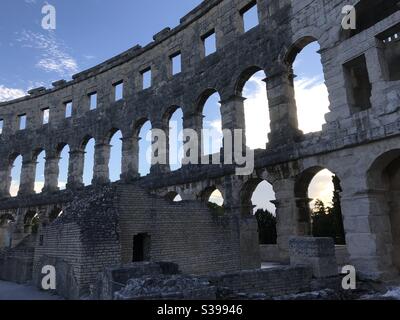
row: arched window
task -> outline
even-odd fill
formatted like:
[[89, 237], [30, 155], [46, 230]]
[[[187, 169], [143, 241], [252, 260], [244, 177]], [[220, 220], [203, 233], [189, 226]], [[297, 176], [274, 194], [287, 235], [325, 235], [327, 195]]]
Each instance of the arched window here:
[[314, 132], [322, 130], [322, 125], [325, 124], [325, 116], [329, 111], [329, 106], [328, 91], [325, 82], [321, 57], [319, 53], [320, 47], [317, 41], [310, 36], [299, 41], [294, 45], [287, 58], [287, 62], [292, 66], [294, 74], [294, 85], [298, 119], [299, 129], [306, 133]]
[[17, 196], [20, 186], [20, 180], [22, 165], [22, 156], [18, 155], [11, 161], [12, 165], [11, 166], [11, 176], [10, 195], [13, 197]]
[[109, 172], [110, 181], [112, 182], [119, 181], [120, 179], [121, 172], [122, 158], [122, 132], [118, 131], [113, 134], [113, 135], [110, 141], [111, 149], [110, 149]]
[[246, 99], [244, 102], [244, 107], [246, 127], [246, 145], [252, 149], [265, 149], [268, 141], [268, 134], [270, 131], [270, 121], [266, 85], [263, 80], [266, 78], [265, 72], [258, 69], [251, 69], [246, 75], [248, 79], [243, 85], [242, 96]]
[[91, 185], [93, 177], [94, 163], [95, 144], [95, 140], [91, 137], [84, 145], [85, 149], [84, 162], [83, 181], [85, 186]]
[[216, 189], [209, 195], [208, 202], [219, 206], [222, 207], [224, 203], [224, 199], [222, 194], [220, 190]]
[[219, 153], [222, 146], [223, 137], [222, 130], [222, 124], [220, 106], [220, 97], [218, 93], [214, 91], [209, 91], [205, 96], [204, 102], [202, 105], [203, 122], [202, 131], [202, 145], [203, 155], [209, 155]]
[[179, 107], [172, 115], [169, 120], [169, 160], [171, 172], [179, 169], [182, 167], [183, 151], [183, 112]]
[[139, 134], [139, 168], [139, 172], [141, 176], [145, 176], [150, 173], [151, 165], [152, 145], [151, 140], [152, 142], [151, 131], [152, 127], [150, 121], [147, 121], [141, 126]]
[[165, 197], [168, 201], [175, 202], [180, 202], [182, 201], [182, 197], [176, 192], [169, 192]]
[[68, 181], [69, 167], [69, 157], [70, 149], [68, 145], [65, 145], [59, 152], [59, 158], [60, 156], [59, 165], [59, 169], [58, 186], [61, 190], [65, 189]]
[[[241, 196], [242, 204], [242, 215], [254, 215], [257, 220], [259, 239], [259, 243], [263, 245], [275, 245], [277, 242], [277, 234], [276, 223], [277, 223], [274, 204], [271, 202], [275, 200], [275, 194], [271, 184], [264, 180], [258, 179], [253, 179], [246, 183], [242, 190]], [[278, 260], [279, 257], [271, 258], [268, 260]]]
[[42, 151], [38, 153], [39, 154], [35, 157], [36, 161], [36, 165], [35, 180], [34, 189], [36, 193], [41, 193], [44, 186], [45, 178], [45, 174], [44, 176], [45, 170], [45, 159], [46, 155], [45, 151]]
[[320, 167], [314, 167], [303, 173], [296, 183], [295, 193], [298, 198], [299, 219], [305, 234], [312, 235], [316, 237], [330, 237], [334, 239], [336, 244], [341, 245], [345, 245], [345, 234], [344, 230], [340, 199], [341, 187], [339, 178], [335, 174], [328, 170]]

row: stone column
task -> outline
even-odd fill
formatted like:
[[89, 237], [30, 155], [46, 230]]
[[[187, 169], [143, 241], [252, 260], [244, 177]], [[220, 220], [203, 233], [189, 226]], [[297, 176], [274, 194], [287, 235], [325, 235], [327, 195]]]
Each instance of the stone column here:
[[128, 137], [121, 138], [122, 144], [122, 149], [121, 180], [126, 182], [131, 181], [136, 179], [140, 176], [139, 173], [139, 144], [140, 138], [136, 136], [130, 136]]
[[282, 66], [275, 72], [268, 76], [265, 80], [267, 84], [267, 91], [269, 106], [271, 125], [271, 130], [269, 137], [270, 145], [284, 144], [296, 139], [301, 133], [298, 129], [297, 109], [296, 105], [293, 80], [294, 76], [291, 70], [286, 66]]
[[[186, 141], [184, 136], [184, 149], [185, 151], [183, 157], [183, 161], [189, 162], [192, 158], [197, 163], [192, 163], [186, 164], [183, 162], [183, 166], [189, 165], [194, 165], [201, 164], [202, 148], [202, 133], [203, 115], [200, 113], [191, 113], [184, 115], [183, 123], [183, 127], [184, 131], [189, 129], [193, 130], [193, 132], [196, 136], [194, 141], [188, 142], [191, 140], [187, 137]], [[197, 153], [197, 159], [193, 156]], [[190, 143], [193, 142], [193, 144]]]
[[273, 184], [276, 200], [272, 202], [276, 205], [277, 231], [277, 244], [282, 262], [289, 262], [289, 240], [292, 236], [299, 235], [298, 219], [297, 217], [298, 209], [294, 192], [295, 180], [290, 178], [275, 181]]
[[[234, 95], [221, 102], [222, 130], [228, 129], [230, 132], [230, 137], [226, 137], [224, 133], [223, 149], [231, 150], [236, 153], [242, 154], [245, 150], [246, 146], [245, 121], [244, 105], [245, 97]], [[238, 137], [235, 133], [235, 130], [242, 130], [240, 135]], [[225, 161], [232, 161], [236, 158], [232, 158], [230, 159], [225, 159]], [[226, 143], [232, 143], [232, 146], [227, 146]], [[235, 149], [234, 146], [238, 146]]]
[[168, 141], [169, 131], [168, 124], [160, 122], [153, 122], [152, 129], [152, 161], [150, 170], [151, 174], [159, 174], [164, 173], [170, 171], [169, 166]]
[[0, 166], [0, 199], [2, 198], [6, 198], [10, 197], [11, 177], [11, 167], [8, 162], [8, 160], [3, 162]]
[[58, 191], [59, 189], [58, 185], [59, 169], [59, 164], [60, 158], [57, 154], [53, 153], [50, 153], [46, 152], [46, 156], [45, 161], [46, 159], [45, 168], [45, 183], [43, 191], [46, 192], [51, 192]]
[[35, 183], [36, 167], [37, 163], [36, 160], [32, 160], [30, 156], [26, 157], [26, 155], [23, 160], [21, 172], [20, 185], [18, 195], [27, 195], [34, 194], [35, 192], [34, 187]]
[[111, 145], [108, 143], [98, 143], [95, 147], [94, 164], [92, 184], [103, 185], [101, 184], [106, 184], [110, 182], [109, 175], [109, 164]]
[[342, 179], [342, 186], [344, 191], [342, 192], [341, 203], [347, 248], [350, 256], [350, 263], [355, 266], [359, 275], [374, 279], [378, 278], [383, 279], [391, 278], [396, 272], [393, 266], [392, 253], [392, 238], [389, 211], [385, 190], [364, 190], [353, 192], [348, 189]]
[[70, 151], [69, 163], [67, 189], [76, 189], [83, 188], [84, 186], [83, 181], [84, 159], [85, 151], [81, 149], [76, 149]]

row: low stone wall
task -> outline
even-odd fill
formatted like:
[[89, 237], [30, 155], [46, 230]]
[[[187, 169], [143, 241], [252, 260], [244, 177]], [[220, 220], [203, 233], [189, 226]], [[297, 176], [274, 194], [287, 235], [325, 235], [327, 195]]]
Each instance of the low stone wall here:
[[234, 292], [251, 294], [256, 293], [262, 293], [272, 297], [288, 294], [294, 294], [310, 290], [310, 285], [312, 278], [312, 270], [308, 267], [275, 267], [277, 268], [251, 270], [234, 273], [217, 273], [207, 277], [212, 285], [220, 289], [228, 289]]
[[[264, 262], [281, 262], [281, 260], [279, 254], [279, 250], [277, 245], [260, 245], [260, 251], [261, 261]], [[338, 266], [343, 266], [349, 264], [349, 256], [346, 245], [336, 245], [335, 248], [335, 253]]]
[[0, 253], [0, 279], [6, 281], [24, 284], [32, 280], [32, 272], [33, 264], [34, 248], [25, 248], [23, 249], [15, 250], [3, 249]]
[[260, 245], [260, 253], [261, 261], [264, 262], [279, 262], [281, 261], [279, 253], [279, 249], [277, 245]]

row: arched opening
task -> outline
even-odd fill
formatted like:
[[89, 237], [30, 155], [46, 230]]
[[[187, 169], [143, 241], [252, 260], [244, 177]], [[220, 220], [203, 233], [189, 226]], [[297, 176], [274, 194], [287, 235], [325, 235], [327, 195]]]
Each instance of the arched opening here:
[[145, 176], [149, 174], [151, 168], [152, 146], [152, 136], [151, 129], [152, 131], [152, 126], [150, 121], [144, 121], [139, 127], [138, 131], [139, 147], [138, 154], [139, 168], [139, 172], [140, 176]]
[[169, 132], [168, 136], [169, 150], [169, 162], [171, 171], [179, 170], [182, 166], [182, 160], [184, 155], [183, 152], [183, 113], [181, 108], [177, 108], [171, 113], [167, 113]]
[[27, 234], [37, 234], [39, 226], [39, 223], [40, 221], [38, 213], [35, 211], [31, 210], [26, 213], [24, 219], [24, 233]]
[[69, 163], [70, 149], [68, 145], [64, 145], [63, 147], [59, 148], [59, 167], [58, 186], [60, 190], [62, 190], [66, 189], [66, 185], [68, 181], [69, 167]]
[[108, 166], [109, 170], [109, 177], [111, 182], [119, 181], [120, 179], [121, 174], [122, 158], [122, 132], [120, 131], [116, 131], [112, 136], [110, 143], [111, 148], [110, 149], [110, 157]]
[[91, 185], [92, 184], [94, 165], [95, 143], [95, 142], [94, 138], [89, 138], [83, 145], [85, 154], [84, 159], [83, 182], [85, 186]]
[[44, 188], [45, 178], [45, 161], [46, 155], [45, 151], [38, 151], [34, 158], [34, 161], [36, 161], [35, 180], [34, 187], [34, 191], [37, 193], [41, 193], [43, 188]]
[[5, 213], [7, 214], [1, 214], [0, 217], [0, 248], [3, 248], [10, 247], [11, 243], [11, 239], [12, 223], [15, 222], [15, 218], [11, 214]]
[[165, 197], [165, 199], [171, 202], [180, 202], [182, 201], [182, 197], [176, 192], [169, 192]]
[[266, 86], [265, 82], [263, 81], [266, 77], [265, 72], [257, 67], [252, 67], [244, 72], [240, 78], [237, 90], [237, 94], [243, 96], [244, 100], [245, 127], [246, 129], [246, 145], [252, 149], [265, 149], [268, 142], [268, 134], [270, 131], [270, 119]]
[[205, 93], [200, 101], [201, 111], [203, 116], [202, 131], [202, 155], [211, 155], [217, 153], [219, 153], [222, 147], [223, 140], [222, 125], [222, 120], [220, 106], [220, 97], [218, 93], [214, 90], [210, 89]]
[[[377, 158], [368, 172], [368, 187], [371, 192], [370, 198], [371, 206], [376, 210], [372, 213], [380, 219], [380, 223], [376, 227], [377, 236], [382, 239], [386, 239], [386, 252], [391, 258], [393, 264], [400, 272], [400, 149], [390, 151]], [[386, 261], [381, 261], [383, 265]]]
[[57, 219], [57, 218], [61, 216], [62, 212], [62, 209], [58, 207], [55, 207], [50, 213], [48, 219], [49, 217], [49, 223], [51, 223]]
[[323, 124], [326, 124], [325, 116], [329, 111], [329, 98], [324, 76], [323, 68], [321, 60], [320, 47], [316, 39], [310, 37], [306, 37], [297, 42], [291, 49], [287, 57], [287, 63], [293, 68], [294, 78], [294, 85], [299, 129], [306, 133], [321, 131]]
[[257, 220], [258, 242], [260, 246], [260, 254], [263, 265], [270, 263], [276, 263], [280, 261], [280, 257], [279, 250], [277, 246], [277, 221], [275, 211], [275, 207], [273, 203], [275, 199], [275, 194], [271, 184], [264, 180], [260, 179], [250, 179], [243, 187], [241, 191], [241, 212], [243, 217], [249, 218], [253, 217]]
[[214, 212], [219, 215], [223, 215], [225, 211], [224, 206], [224, 198], [222, 193], [217, 187], [213, 186], [207, 188], [202, 192], [201, 197], [202, 201], [206, 202], [208, 207]]
[[334, 239], [336, 245], [346, 245], [341, 206], [341, 193], [342, 191], [339, 177], [327, 169], [320, 167], [314, 167], [305, 171], [297, 181], [295, 191], [297, 198], [299, 233], [305, 235], [311, 235], [315, 237], [330, 237]]
[[18, 194], [20, 186], [20, 179], [21, 175], [22, 163], [23, 160], [21, 155], [15, 155], [11, 161], [11, 178], [10, 191], [10, 195], [15, 198]]

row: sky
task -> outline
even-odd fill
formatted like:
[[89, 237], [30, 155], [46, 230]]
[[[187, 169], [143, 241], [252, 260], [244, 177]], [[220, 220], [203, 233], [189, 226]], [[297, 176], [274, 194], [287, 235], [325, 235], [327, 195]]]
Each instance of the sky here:
[[[138, 44], [143, 46], [152, 41], [152, 36], [167, 26], [172, 28], [179, 23], [179, 19], [201, 2], [201, 0], [150, 0], [146, 1], [116, 0], [111, 1], [99, 0], [55, 0], [47, 2], [56, 8], [56, 29], [49, 31], [42, 28], [41, 23], [44, 16], [41, 11], [46, 2], [38, 0], [1, 0], [0, 9], [0, 101], [10, 100], [24, 95], [29, 89], [40, 86], [49, 87], [53, 81], [64, 79], [69, 80], [72, 75], [98, 64]], [[299, 127], [306, 133], [320, 130], [329, 106], [327, 90], [324, 84], [317, 42], [306, 47], [298, 56], [294, 64], [296, 97], [298, 109]], [[247, 83], [243, 91], [245, 97], [246, 131], [248, 146], [254, 149], [266, 147], [269, 129], [269, 120], [267, 94], [263, 79], [267, 76], [263, 71], [254, 75]], [[206, 101], [203, 112], [204, 118], [203, 127], [214, 131], [209, 145], [205, 147], [206, 153], [218, 152], [221, 145], [221, 125], [219, 96], [217, 92]], [[172, 171], [180, 168], [182, 137], [178, 134], [182, 129], [182, 113], [179, 108], [172, 116], [170, 126], [176, 134], [172, 134], [170, 162]], [[312, 181], [309, 194], [311, 198], [321, 198], [326, 204], [330, 202], [332, 193], [331, 172], [323, 171]], [[139, 168], [142, 175], [148, 174], [150, 169], [149, 158], [150, 134], [151, 124], [146, 122], [140, 133], [140, 159]], [[275, 199], [272, 187], [265, 181], [255, 191], [252, 200], [255, 207], [276, 211], [270, 201]], [[120, 173], [121, 135], [117, 132], [111, 142], [112, 148], [110, 164], [110, 176], [112, 181], [118, 180]], [[84, 179], [86, 185], [90, 184], [93, 172], [93, 163], [94, 141], [90, 140], [86, 148]], [[69, 151], [67, 147], [61, 153], [59, 187], [65, 188], [67, 178], [68, 156]], [[37, 168], [35, 188], [39, 193], [44, 183], [44, 154], [40, 154]], [[12, 195], [17, 192], [19, 181], [21, 159], [17, 158], [12, 171]], [[253, 11], [246, 23], [247, 29], [257, 25], [257, 18]], [[220, 204], [224, 201], [217, 191], [211, 200]]]

